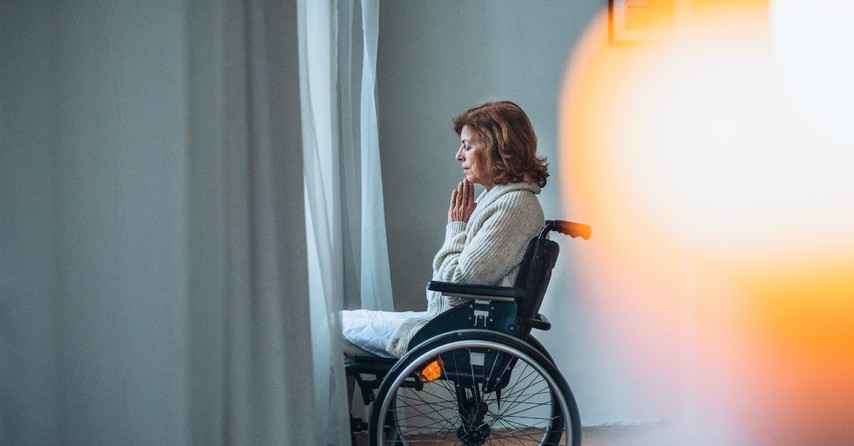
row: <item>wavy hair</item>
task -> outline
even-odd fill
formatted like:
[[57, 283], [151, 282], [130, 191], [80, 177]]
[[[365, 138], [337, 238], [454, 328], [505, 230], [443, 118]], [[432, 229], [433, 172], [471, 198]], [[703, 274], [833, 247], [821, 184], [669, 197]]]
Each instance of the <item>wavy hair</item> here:
[[481, 143], [488, 149], [488, 170], [494, 184], [504, 184], [518, 182], [536, 183], [541, 187], [545, 186], [548, 175], [546, 159], [537, 155], [537, 138], [527, 114], [515, 103], [508, 101], [499, 101], [486, 103], [468, 110], [453, 119], [454, 130], [459, 136], [464, 126], [468, 126], [479, 138]]

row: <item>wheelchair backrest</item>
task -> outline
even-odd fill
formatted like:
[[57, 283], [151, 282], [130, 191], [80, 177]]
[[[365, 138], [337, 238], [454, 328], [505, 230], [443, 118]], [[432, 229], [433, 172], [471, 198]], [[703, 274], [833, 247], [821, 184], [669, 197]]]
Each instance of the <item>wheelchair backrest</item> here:
[[[559, 246], [556, 242], [543, 237], [535, 237], [530, 241], [516, 280], [515, 286], [526, 290], [525, 298], [517, 301], [519, 319], [536, 317], [545, 295], [551, 276], [552, 271], [559, 253]], [[529, 327], [518, 334], [524, 337], [531, 331]]]
[[[517, 300], [518, 312], [518, 317], [520, 321], [526, 318], [536, 319], [551, 277], [552, 271], [559, 253], [559, 244], [547, 238], [550, 231], [556, 231], [573, 238], [580, 237], [585, 240], [589, 239], [591, 235], [591, 229], [590, 225], [560, 220], [547, 220], [539, 235], [530, 241], [525, 255], [522, 262], [515, 286], [526, 290], [524, 301]], [[524, 338], [530, 331], [530, 327], [520, 323], [522, 330], [517, 334]]]

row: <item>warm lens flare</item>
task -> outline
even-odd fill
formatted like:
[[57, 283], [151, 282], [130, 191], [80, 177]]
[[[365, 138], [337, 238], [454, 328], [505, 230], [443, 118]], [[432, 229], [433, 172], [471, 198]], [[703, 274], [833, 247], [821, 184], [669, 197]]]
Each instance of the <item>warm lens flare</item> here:
[[597, 229], [590, 243], [592, 272], [580, 281], [605, 316], [596, 326], [634, 368], [631, 380], [642, 380], [636, 395], [627, 394], [621, 404], [654, 412], [653, 418], [679, 419], [682, 444], [780, 445], [847, 444], [854, 435], [854, 122], [854, 58], [854, 28], [848, 24], [854, 9], [847, 1], [694, 0], [683, 3], [691, 8], [667, 39], [633, 43], [609, 41], [608, 15], [604, 14], [586, 31], [568, 66], [560, 109], [560, 164], [564, 202], [569, 214]]

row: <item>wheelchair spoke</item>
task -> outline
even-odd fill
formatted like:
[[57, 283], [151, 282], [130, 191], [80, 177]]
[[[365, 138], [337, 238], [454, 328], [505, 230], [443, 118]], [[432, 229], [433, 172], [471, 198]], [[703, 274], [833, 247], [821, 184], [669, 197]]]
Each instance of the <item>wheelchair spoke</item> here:
[[419, 394], [417, 398], [398, 395], [398, 407], [404, 406], [408, 412], [415, 412], [407, 416], [403, 410], [398, 410], [396, 417], [399, 424], [410, 425], [409, 421], [417, 422], [423, 420], [430, 420], [430, 422], [421, 426], [425, 430], [435, 429], [441, 426], [451, 426], [455, 424], [455, 420], [442, 414], [449, 413], [454, 413], [455, 403], [451, 404], [447, 401], [438, 400], [434, 401], [425, 401]]

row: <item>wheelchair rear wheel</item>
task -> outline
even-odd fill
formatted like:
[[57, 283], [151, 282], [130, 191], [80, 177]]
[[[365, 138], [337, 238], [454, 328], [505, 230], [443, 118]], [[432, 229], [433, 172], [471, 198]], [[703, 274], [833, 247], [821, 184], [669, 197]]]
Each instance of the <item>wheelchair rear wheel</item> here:
[[369, 433], [370, 445], [429, 445], [446, 444], [470, 446], [515, 444], [564, 445], [579, 446], [581, 441], [580, 419], [575, 401], [569, 387], [553, 363], [544, 354], [523, 341], [503, 333], [485, 330], [462, 330], [438, 336], [420, 345], [405, 355], [390, 371], [378, 390], [372, 411]]

